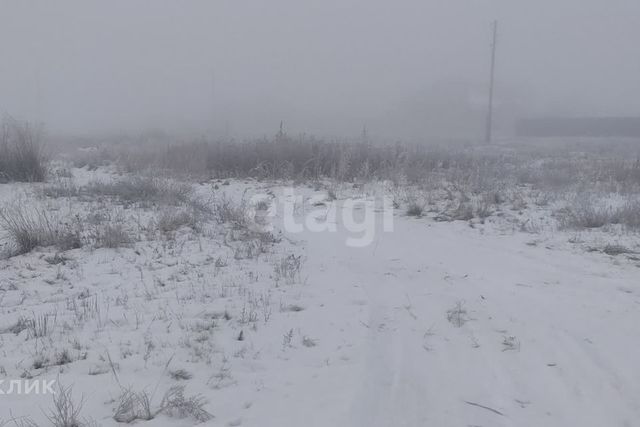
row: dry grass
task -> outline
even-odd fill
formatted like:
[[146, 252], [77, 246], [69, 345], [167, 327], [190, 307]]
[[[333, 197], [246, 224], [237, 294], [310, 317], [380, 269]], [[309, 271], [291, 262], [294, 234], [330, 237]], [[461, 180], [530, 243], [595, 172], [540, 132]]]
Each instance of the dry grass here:
[[76, 402], [72, 397], [72, 387], [64, 388], [61, 385], [53, 397], [54, 407], [47, 416], [49, 420], [54, 427], [81, 427], [87, 425], [85, 421], [80, 419], [80, 415], [83, 405], [83, 401]]
[[[113, 182], [94, 182], [80, 189], [62, 179], [42, 189], [48, 197], [84, 196], [91, 200], [103, 197], [120, 204], [150, 208], [165, 207], [187, 207], [163, 212], [157, 218], [158, 229], [164, 233], [171, 233], [184, 226], [196, 229], [203, 215], [212, 215], [219, 224], [230, 224], [237, 229], [245, 229], [256, 219], [247, 217], [252, 209], [245, 200], [233, 201], [223, 195], [209, 205], [194, 200], [192, 184], [157, 177], [167, 171], [179, 176], [196, 175], [205, 181], [212, 178], [249, 177], [271, 180], [292, 179], [296, 182], [320, 182], [329, 178], [335, 185], [351, 182], [356, 185], [375, 180], [387, 180], [398, 188], [412, 188], [429, 198], [428, 207], [438, 220], [479, 220], [511, 210], [520, 211], [531, 205], [546, 207], [573, 194], [588, 191], [604, 195], [621, 194], [632, 199], [640, 193], [640, 148], [628, 142], [607, 141], [607, 151], [603, 151], [601, 145], [585, 142], [576, 144], [560, 141], [486, 147], [456, 144], [448, 146], [387, 145], [329, 142], [307, 137], [294, 138], [282, 133], [275, 137], [238, 143], [233, 141], [175, 143], [166, 138], [159, 142], [146, 135], [147, 142], [125, 140], [123, 144], [82, 151], [100, 157], [99, 164], [114, 162], [124, 170], [138, 171], [152, 168], [154, 176], [125, 176]], [[564, 209], [557, 211], [560, 227], [573, 229], [599, 228], [609, 224], [619, 224], [630, 230], [640, 229], [640, 217], [636, 202], [612, 209], [586, 205], [576, 198]], [[399, 199], [397, 206], [411, 216], [424, 217], [426, 204], [421, 200]], [[267, 206], [258, 205], [257, 211]]]
[[160, 406], [162, 412], [169, 416], [179, 418], [190, 418], [198, 422], [203, 422], [211, 420], [213, 416], [203, 408], [207, 401], [203, 397], [198, 395], [190, 396], [185, 396], [184, 392], [185, 386], [173, 386], [165, 393]]
[[198, 230], [200, 226], [201, 215], [200, 215], [194, 210], [190, 211], [180, 210], [165, 210], [157, 217], [156, 226], [159, 231], [166, 234], [175, 232], [176, 231], [183, 227], [189, 227], [194, 230]]
[[21, 254], [27, 253], [39, 246], [55, 246], [62, 251], [81, 247], [82, 243], [78, 222], [65, 222], [41, 207], [36, 206], [28, 207], [19, 201], [15, 203], [0, 209], [0, 228], [4, 229], [14, 245], [14, 254]]
[[124, 168], [137, 171], [149, 168], [156, 170], [167, 170], [182, 174], [191, 172], [212, 178], [241, 177], [254, 177], [260, 179], [320, 180], [327, 177], [339, 181], [360, 181], [374, 179], [388, 179], [416, 183], [424, 182], [427, 178], [463, 184], [473, 191], [488, 187], [495, 181], [526, 185], [544, 189], [558, 189], [597, 182], [603, 185], [614, 185], [623, 190], [637, 188], [640, 183], [640, 164], [638, 147], [626, 142], [610, 142], [604, 156], [599, 145], [584, 143], [578, 146], [560, 142], [554, 145], [539, 145], [479, 147], [458, 144], [436, 146], [401, 144], [387, 145], [329, 142], [307, 137], [292, 138], [286, 135], [280, 135], [274, 138], [241, 142], [203, 142], [178, 144], [170, 143], [163, 149], [158, 149], [158, 144], [138, 145], [119, 157], [125, 166], [133, 162], [135, 167]]
[[[606, 152], [601, 141], [538, 141], [507, 145], [481, 146], [458, 143], [435, 145], [413, 145], [409, 144], [379, 145], [367, 143], [330, 142], [304, 136], [294, 137], [280, 133], [276, 137], [242, 142], [231, 141], [174, 143], [169, 137], [147, 138], [146, 142], [132, 141], [111, 147], [110, 157], [124, 170], [133, 171], [152, 169], [155, 173], [166, 172], [179, 176], [194, 175], [203, 180], [251, 177], [263, 180], [292, 180], [297, 183], [322, 181], [328, 179], [337, 184], [348, 182], [358, 184], [378, 180], [387, 180], [397, 187], [414, 187], [430, 195], [429, 205], [441, 220], [482, 220], [507, 209], [520, 210], [526, 207], [526, 201], [537, 206], [545, 206], [570, 194], [590, 191], [611, 194], [640, 195], [640, 148], [629, 141], [607, 141]], [[243, 208], [222, 199], [217, 202], [216, 215], [219, 222], [245, 226], [246, 220], [242, 214]], [[129, 202], [156, 198], [154, 190], [139, 193], [126, 190], [126, 184], [101, 192]], [[424, 216], [424, 208], [406, 199], [402, 207], [409, 216]], [[636, 228], [633, 212], [618, 211], [615, 216], [627, 227]], [[589, 217], [567, 221], [590, 223]], [[597, 212], [591, 218], [598, 223]], [[535, 200], [526, 196], [536, 194]]]
[[628, 200], [622, 204], [617, 206], [613, 206], [602, 203], [596, 196], [580, 196], [571, 201], [564, 207], [556, 212], [561, 228], [577, 230], [601, 228], [610, 225], [620, 225], [629, 230], [636, 230], [640, 229], [640, 200]]
[[447, 311], [447, 320], [453, 325], [458, 328], [463, 327], [465, 323], [469, 321], [468, 313], [464, 306], [464, 301], [458, 301], [455, 306]]
[[93, 230], [91, 237], [96, 248], [112, 248], [112, 249], [130, 246], [135, 240], [131, 233], [120, 223], [108, 223], [100, 227]]
[[172, 370], [168, 373], [171, 378], [177, 381], [183, 381], [190, 380], [193, 376], [194, 375], [189, 372], [184, 369], [175, 369], [177, 370]]
[[608, 255], [614, 256], [626, 254], [635, 254], [635, 251], [634, 251], [623, 245], [617, 244], [607, 244], [602, 250], [602, 252]]
[[425, 207], [425, 205], [416, 201], [411, 201], [408, 205], [406, 210], [406, 214], [409, 216], [418, 217], [422, 217], [424, 213]]
[[0, 418], [0, 427], [39, 427], [37, 423], [32, 420], [29, 416], [15, 417], [11, 416], [6, 422], [4, 419]]
[[246, 228], [250, 221], [250, 219], [248, 215], [249, 207], [244, 197], [239, 201], [235, 201], [224, 194], [216, 199], [213, 204], [213, 211], [216, 221], [220, 224], [230, 224], [238, 228]]
[[614, 210], [613, 221], [614, 224], [621, 224], [629, 229], [638, 230], [640, 229], [640, 200], [631, 200]]
[[58, 178], [53, 182], [49, 183], [41, 188], [41, 193], [44, 197], [55, 198], [61, 198], [65, 197], [67, 198], [74, 197], [79, 195], [79, 190], [78, 186], [74, 183], [72, 179], [66, 178]]
[[290, 285], [295, 283], [300, 280], [300, 272], [302, 264], [302, 257], [291, 254], [288, 256], [282, 258], [274, 264], [274, 269], [275, 279], [277, 283], [284, 281], [284, 283]]
[[47, 175], [47, 160], [40, 139], [40, 132], [32, 126], [27, 123], [22, 123], [6, 117], [1, 126], [0, 143], [0, 182], [16, 181], [23, 182], [41, 182], [45, 180]]
[[181, 418], [190, 418], [197, 422], [204, 422], [214, 418], [211, 414], [203, 408], [206, 403], [204, 398], [198, 395], [190, 396], [185, 396], [184, 392], [185, 386], [174, 386], [167, 391], [158, 406], [153, 405], [153, 396], [145, 391], [139, 392], [134, 392], [131, 390], [124, 390], [121, 395], [114, 413], [113, 419], [117, 422], [124, 423], [131, 423], [137, 420], [151, 420], [162, 414], [172, 417]]
[[[115, 248], [126, 247], [139, 240], [134, 230], [127, 226], [130, 222], [126, 221], [121, 214], [115, 211], [105, 210], [93, 211], [83, 216], [79, 213], [67, 218], [55, 211], [51, 212], [46, 206], [38, 204], [28, 205], [21, 201], [15, 201], [8, 206], [0, 209], [0, 229], [4, 231], [6, 239], [10, 242], [9, 256], [13, 256], [28, 253], [37, 247], [47, 247], [52, 246], [61, 251], [80, 248], [86, 245], [91, 245], [97, 248]], [[63, 263], [66, 258], [60, 255], [45, 260], [51, 264]]]
[[153, 204], [178, 205], [190, 202], [193, 193], [193, 189], [191, 185], [187, 183], [181, 183], [171, 180], [148, 176], [143, 176], [134, 175], [124, 177], [116, 181], [110, 182], [95, 181], [91, 183], [83, 189], [84, 195], [109, 197], [123, 204]]

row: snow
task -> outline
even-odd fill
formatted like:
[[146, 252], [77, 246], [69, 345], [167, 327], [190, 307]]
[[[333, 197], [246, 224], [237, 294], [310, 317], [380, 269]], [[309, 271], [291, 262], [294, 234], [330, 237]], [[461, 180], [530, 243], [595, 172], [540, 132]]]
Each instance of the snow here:
[[[468, 222], [436, 222], [428, 218], [410, 218], [397, 211], [393, 217], [393, 231], [384, 231], [384, 212], [378, 208], [372, 213], [373, 241], [361, 247], [346, 244], [356, 236], [342, 214], [350, 199], [375, 201], [376, 190], [344, 189], [336, 202], [327, 199], [324, 191], [295, 187], [305, 203], [293, 210], [301, 225], [310, 217], [335, 221], [335, 231], [288, 232], [280, 208], [271, 220], [283, 239], [255, 258], [237, 260], [235, 248], [243, 243], [223, 238], [228, 231], [213, 224], [202, 234], [182, 229], [174, 239], [146, 239], [129, 248], [67, 251], [65, 264], [51, 264], [45, 259], [56, 253], [52, 247], [0, 261], [0, 331], [12, 325], [20, 318], [50, 314], [52, 330], [39, 340], [28, 336], [28, 331], [0, 333], [0, 365], [5, 384], [26, 374], [73, 386], [73, 395], [84, 400], [82, 415], [103, 426], [118, 424], [111, 418], [123, 388], [148, 392], [157, 404], [171, 385], [184, 384], [188, 395], [202, 394], [208, 401], [204, 408], [215, 417], [202, 425], [223, 426], [634, 426], [640, 417], [640, 297], [638, 261], [585, 251], [583, 247], [567, 243], [572, 234], [555, 230], [535, 235], [515, 230], [504, 217], [469, 227]], [[53, 403], [51, 395], [0, 395], [0, 421], [25, 416], [44, 426]], [[215, 191], [237, 198], [270, 191], [281, 206], [290, 190], [280, 183], [236, 181]], [[273, 266], [291, 254], [303, 258], [301, 274], [291, 284], [277, 279]], [[52, 359], [67, 348], [74, 362], [35, 370], [31, 364], [38, 353]], [[189, 426], [196, 421], [159, 414], [154, 420], [135, 422], [151, 426]], [[174, 380], [167, 373], [180, 368], [194, 375], [189, 380]], [[89, 183], [88, 171], [73, 171], [76, 178]], [[11, 197], [10, 186], [0, 186], [3, 201]], [[366, 210], [361, 203], [354, 220], [361, 221]], [[199, 192], [210, 192], [209, 184], [197, 186]], [[110, 174], [96, 171], [103, 179]]]

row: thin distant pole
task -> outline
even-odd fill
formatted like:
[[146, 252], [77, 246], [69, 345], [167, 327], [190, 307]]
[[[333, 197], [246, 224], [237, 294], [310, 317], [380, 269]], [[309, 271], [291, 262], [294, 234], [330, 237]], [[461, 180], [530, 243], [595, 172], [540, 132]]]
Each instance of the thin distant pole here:
[[490, 78], [488, 110], [486, 128], [486, 143], [489, 144], [492, 142], [493, 120], [493, 104], [494, 92], [495, 70], [496, 49], [497, 41], [497, 36], [498, 24], [497, 20], [493, 22], [493, 32], [492, 45]]
[[215, 70], [211, 68], [210, 77], [210, 88], [209, 111], [209, 130], [213, 138], [217, 130], [216, 127], [217, 120], [216, 113], [216, 81]]

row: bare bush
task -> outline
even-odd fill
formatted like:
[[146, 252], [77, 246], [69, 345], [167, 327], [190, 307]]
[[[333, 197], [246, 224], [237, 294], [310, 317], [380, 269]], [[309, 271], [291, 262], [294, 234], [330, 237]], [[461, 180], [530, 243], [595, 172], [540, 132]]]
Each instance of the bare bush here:
[[40, 141], [40, 132], [28, 123], [21, 123], [7, 117], [2, 124], [0, 139], [0, 181], [41, 182], [45, 180], [47, 173], [47, 160], [44, 153], [43, 147]]

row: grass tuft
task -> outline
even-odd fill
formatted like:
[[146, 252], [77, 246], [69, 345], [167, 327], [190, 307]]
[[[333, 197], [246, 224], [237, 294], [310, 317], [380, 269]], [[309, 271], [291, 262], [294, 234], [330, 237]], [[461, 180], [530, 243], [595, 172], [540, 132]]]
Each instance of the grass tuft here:
[[0, 209], [0, 228], [4, 229], [14, 246], [14, 254], [25, 254], [40, 246], [55, 246], [62, 251], [82, 247], [79, 225], [75, 222], [71, 223], [65, 223], [42, 208], [34, 206], [29, 208], [19, 201], [11, 205]]
[[0, 182], [8, 182], [12, 181], [23, 182], [41, 182], [45, 181], [47, 174], [47, 160], [40, 139], [40, 132], [28, 123], [22, 123], [10, 118], [6, 118], [1, 125], [0, 144]]

